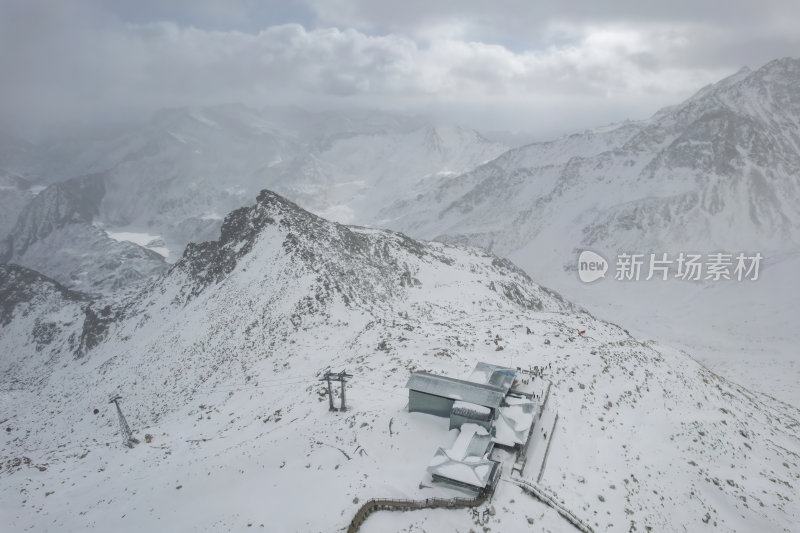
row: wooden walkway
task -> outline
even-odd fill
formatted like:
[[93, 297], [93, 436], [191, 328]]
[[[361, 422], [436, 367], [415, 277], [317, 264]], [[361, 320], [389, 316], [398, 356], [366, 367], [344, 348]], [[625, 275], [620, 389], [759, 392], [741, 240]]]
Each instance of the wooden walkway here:
[[451, 509], [477, 507], [484, 503], [493, 492], [494, 486], [479, 493], [473, 498], [430, 498], [422, 500], [387, 499], [371, 499], [367, 501], [359, 508], [347, 529], [347, 533], [356, 533], [368, 516], [377, 511], [409, 511], [423, 509], [433, 509], [442, 508]]

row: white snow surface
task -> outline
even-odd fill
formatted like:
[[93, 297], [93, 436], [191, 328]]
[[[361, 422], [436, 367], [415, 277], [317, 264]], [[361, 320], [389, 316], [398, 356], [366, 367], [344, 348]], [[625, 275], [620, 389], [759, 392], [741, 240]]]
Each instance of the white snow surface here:
[[[112, 311], [112, 320], [87, 352], [77, 356], [69, 350], [87, 327], [82, 301], [55, 306], [48, 281], [15, 282], [20, 301], [2, 312], [8, 320], [0, 330], [1, 463], [0, 512], [9, 531], [217, 531], [265, 527], [269, 531], [338, 531], [346, 526], [362, 500], [373, 497], [426, 498], [445, 489], [419, 487], [433, 452], [447, 440], [447, 419], [407, 411], [405, 383], [411, 370], [463, 376], [482, 360], [512, 367], [543, 366], [553, 384], [550, 400], [560, 416], [542, 483], [597, 531], [643, 530], [664, 531], [789, 531], [800, 521], [800, 411], [723, 379], [678, 350], [635, 339], [619, 327], [593, 317], [538, 286], [509, 263], [475, 249], [418, 243], [396, 233], [330, 224], [273, 195], [262, 194], [256, 207], [226, 217], [220, 242], [190, 248], [165, 276]], [[572, 531], [559, 515], [502, 479], [493, 498], [489, 526], [495, 531]], [[374, 514], [363, 530], [467, 531], [476, 525], [467, 509]], [[330, 412], [319, 377], [325, 369], [350, 371], [346, 412]], [[122, 446], [110, 394], [122, 394], [121, 406], [141, 444], [130, 450]]]
[[496, 418], [494, 422], [495, 433], [493, 440], [498, 443], [506, 446], [523, 445], [527, 440], [529, 431], [534, 421], [534, 410], [535, 404], [532, 402], [512, 401], [512, 405], [504, 406], [500, 407]]
[[[164, 246], [155, 245], [152, 243], [163, 243], [162, 238], [158, 235], [154, 235], [144, 232], [121, 231], [113, 232], [107, 231], [106, 234], [111, 238], [117, 241], [125, 241], [132, 242], [140, 246], [145, 247], [157, 253], [169, 260], [170, 250]], [[205, 220], [219, 220], [221, 217], [204, 215], [202, 218]]]

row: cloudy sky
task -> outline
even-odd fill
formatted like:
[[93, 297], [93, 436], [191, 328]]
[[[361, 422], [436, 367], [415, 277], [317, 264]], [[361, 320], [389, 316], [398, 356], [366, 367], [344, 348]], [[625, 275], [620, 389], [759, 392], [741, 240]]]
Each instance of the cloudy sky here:
[[747, 65], [754, 69], [775, 58], [800, 55], [800, 1], [682, 0], [547, 1], [407, 0], [398, 3], [373, 0], [71, 0], [0, 0], [0, 129], [17, 135], [38, 136], [74, 123], [88, 126], [140, 118], [161, 107], [241, 102], [253, 105], [295, 104], [314, 109], [364, 107], [426, 114], [484, 129], [525, 130], [543, 138], [629, 118], [642, 118]]

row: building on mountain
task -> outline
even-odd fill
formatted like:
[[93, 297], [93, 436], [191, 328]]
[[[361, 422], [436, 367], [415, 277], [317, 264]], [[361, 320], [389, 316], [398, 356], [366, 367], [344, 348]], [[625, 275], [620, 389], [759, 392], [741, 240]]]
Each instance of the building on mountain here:
[[493, 447], [493, 443], [489, 432], [483, 427], [466, 422], [460, 429], [457, 438], [449, 448], [438, 448], [428, 467], [427, 471], [434, 480], [446, 482], [466, 489], [480, 490], [495, 483], [500, 473], [499, 462], [489, 458]]
[[456, 411], [459, 416], [481, 421], [491, 420], [510, 390], [515, 378], [515, 371], [505, 367], [479, 362], [467, 380], [463, 380], [424, 372], [413, 372], [406, 385], [409, 390], [409, 411], [426, 413], [444, 417], [451, 417], [457, 402]]
[[493, 414], [492, 409], [484, 406], [459, 400], [454, 402], [450, 414], [450, 429], [459, 428], [466, 423], [470, 423], [475, 424], [484, 428], [488, 431], [492, 429]]
[[495, 445], [520, 449], [527, 441], [534, 419], [534, 404], [528, 394], [511, 390], [517, 373], [512, 369], [487, 363], [479, 362], [467, 380], [463, 380], [424, 372], [413, 372], [406, 385], [409, 391], [409, 412], [418, 412], [449, 418], [449, 430], [458, 432], [455, 442], [448, 448], [439, 448], [427, 469], [433, 480], [447, 482], [460, 487], [481, 490], [494, 483], [498, 474], [498, 463], [490, 458]]
[[450, 417], [455, 402], [465, 402], [488, 409], [490, 416], [500, 406], [507, 392], [500, 387], [423, 372], [414, 372], [410, 377], [406, 385], [409, 390], [409, 412], [421, 412], [443, 417]]

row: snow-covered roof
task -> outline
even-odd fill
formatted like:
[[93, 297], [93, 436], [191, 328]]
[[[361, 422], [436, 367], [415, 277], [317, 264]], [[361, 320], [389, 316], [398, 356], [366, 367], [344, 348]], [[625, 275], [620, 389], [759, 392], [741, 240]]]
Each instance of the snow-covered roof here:
[[491, 438], [485, 428], [474, 424], [464, 424], [456, 440], [451, 447], [447, 449], [439, 448], [432, 459], [427, 470], [433, 475], [453, 480], [465, 484], [481, 488], [486, 486], [497, 463], [488, 459], [486, 453], [490, 445]]
[[483, 362], [479, 362], [469, 377], [469, 381], [474, 382], [481, 383], [497, 387], [507, 392], [511, 387], [517, 372], [513, 369]]
[[408, 389], [456, 400], [461, 400], [482, 406], [493, 408], [499, 407], [506, 394], [505, 390], [494, 386], [478, 383], [422, 372], [413, 372], [406, 385]]
[[512, 404], [498, 409], [493, 428], [494, 434], [492, 440], [499, 444], [507, 446], [521, 445], [525, 443], [534, 420], [534, 403], [529, 401], [512, 399], [510, 397], [507, 402]]

